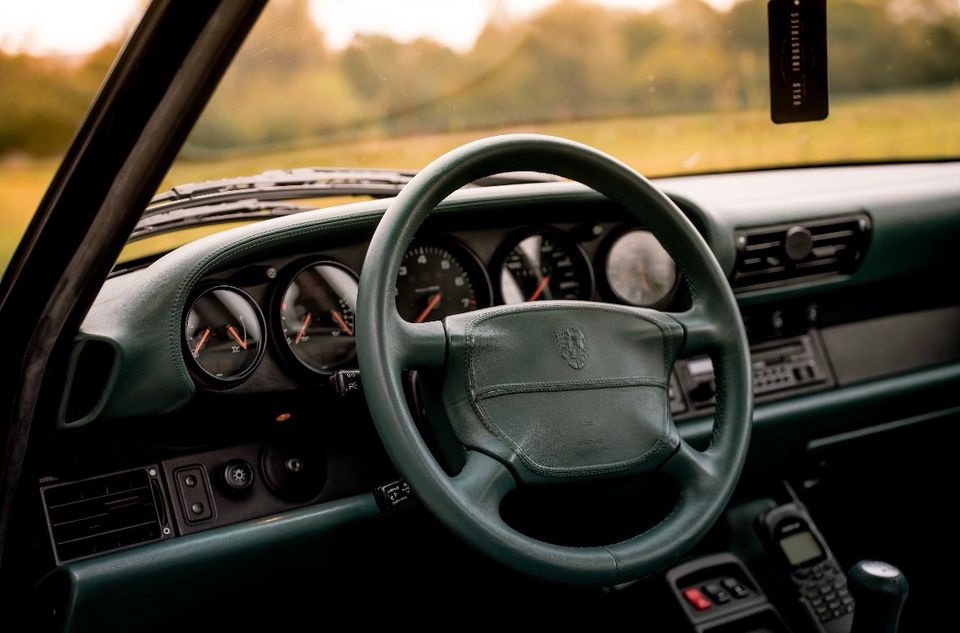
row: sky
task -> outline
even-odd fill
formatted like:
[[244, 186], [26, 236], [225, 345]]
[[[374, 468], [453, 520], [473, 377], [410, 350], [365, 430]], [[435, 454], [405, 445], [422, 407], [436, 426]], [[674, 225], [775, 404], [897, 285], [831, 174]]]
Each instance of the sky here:
[[[387, 34], [398, 40], [407, 41], [423, 36], [428, 36], [457, 50], [468, 50], [485, 23], [493, 7], [498, 6], [510, 16], [521, 17], [538, 11], [556, 0], [311, 0], [311, 14], [326, 34], [328, 44], [339, 49], [346, 46], [357, 32]], [[91, 52], [104, 43], [122, 36], [130, 30], [142, 11], [143, 0], [6, 0], [0, 3], [0, 49], [11, 53], [24, 52], [36, 55], [80, 55]], [[592, 0], [597, 3], [614, 7], [649, 9], [661, 4], [666, 0]], [[713, 6], [728, 7], [734, 0], [708, 0]]]

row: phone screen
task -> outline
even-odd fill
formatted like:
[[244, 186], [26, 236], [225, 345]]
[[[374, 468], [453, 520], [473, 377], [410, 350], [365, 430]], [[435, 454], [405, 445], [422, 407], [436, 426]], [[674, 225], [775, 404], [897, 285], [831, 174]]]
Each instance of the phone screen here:
[[803, 565], [813, 560], [823, 557], [824, 553], [818, 542], [809, 531], [803, 531], [798, 533], [785, 537], [779, 541], [780, 546], [790, 564], [794, 566], [798, 566]]

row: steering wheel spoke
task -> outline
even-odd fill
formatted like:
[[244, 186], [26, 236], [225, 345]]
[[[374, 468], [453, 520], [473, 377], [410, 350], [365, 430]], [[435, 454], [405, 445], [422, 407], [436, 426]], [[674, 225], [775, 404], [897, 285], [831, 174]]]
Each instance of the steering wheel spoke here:
[[453, 488], [472, 506], [491, 516], [499, 516], [499, 506], [504, 497], [517, 486], [513, 476], [504, 464], [498, 460], [478, 451], [467, 451], [466, 462], [460, 473], [450, 479]]
[[398, 317], [395, 327], [396, 331], [393, 339], [399, 362], [402, 369], [432, 369], [441, 368], [445, 363], [447, 351], [447, 344], [445, 327], [441, 321], [437, 321], [415, 324], [404, 321]]
[[720, 334], [715, 320], [709, 317], [706, 311], [700, 303], [695, 303], [693, 307], [683, 312], [672, 312], [664, 313], [680, 325], [684, 333], [682, 348], [678, 356], [683, 357], [689, 357], [701, 355], [708, 355], [719, 347], [720, 341]]
[[719, 478], [719, 472], [717, 464], [711, 453], [697, 450], [682, 438], [677, 450], [659, 469], [686, 491], [695, 490], [708, 490], [714, 487]]

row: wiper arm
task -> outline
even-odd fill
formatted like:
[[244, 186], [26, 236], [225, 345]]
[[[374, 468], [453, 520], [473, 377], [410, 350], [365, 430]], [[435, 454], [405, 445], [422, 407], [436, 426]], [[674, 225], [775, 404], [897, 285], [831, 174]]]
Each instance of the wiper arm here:
[[[370, 169], [296, 168], [291, 170], [270, 170], [254, 176], [221, 179], [177, 186], [154, 197], [144, 213], [144, 217], [176, 209], [234, 200], [256, 199], [260, 201], [299, 198], [360, 195], [378, 198], [395, 196], [417, 173], [413, 170]], [[511, 172], [483, 178], [467, 186], [487, 186], [558, 181], [558, 177], [532, 172]]]
[[[207, 224], [250, 221], [311, 210], [315, 207], [277, 201], [297, 199], [343, 196], [366, 196], [382, 198], [395, 196], [416, 174], [415, 170], [298, 168], [290, 170], [270, 170], [254, 176], [221, 179], [177, 186], [154, 197], [130, 236], [129, 242], [170, 231]], [[532, 172], [510, 172], [480, 179], [467, 186], [490, 186], [559, 181], [558, 177]]]
[[315, 209], [311, 206], [278, 202], [262, 202], [258, 200], [241, 200], [237, 201], [203, 205], [197, 207], [164, 209], [142, 217], [126, 242], [130, 243], [164, 233], [201, 225], [251, 221], [293, 214]]
[[335, 190], [338, 195], [392, 195], [415, 175], [413, 171], [310, 168], [298, 168], [289, 170], [269, 170], [253, 176], [226, 178], [176, 186], [168, 191], [157, 194], [151, 201], [147, 214], [154, 206], [180, 202], [189, 204], [202, 200], [206, 201], [213, 197], [238, 195], [242, 197], [263, 199], [262, 194], [277, 191], [284, 191], [289, 193], [290, 189], [308, 189], [322, 192]]

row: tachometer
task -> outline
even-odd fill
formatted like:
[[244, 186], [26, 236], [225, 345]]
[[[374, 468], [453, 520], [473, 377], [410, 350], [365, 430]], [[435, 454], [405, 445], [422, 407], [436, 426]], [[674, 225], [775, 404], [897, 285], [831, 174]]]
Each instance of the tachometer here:
[[305, 267], [296, 274], [281, 297], [280, 308], [280, 322], [284, 339], [293, 356], [308, 368], [318, 372], [323, 372], [348, 363], [355, 359], [354, 318], [358, 287], [356, 277], [352, 272], [338, 264], [327, 262], [319, 262]]
[[619, 236], [609, 249], [606, 258], [605, 271], [608, 284], [613, 294], [623, 302], [631, 305], [649, 307], [660, 305], [672, 294], [677, 282], [677, 275], [675, 262], [652, 233], [644, 230], [633, 230]]
[[212, 378], [222, 381], [235, 381], [249, 374], [259, 362], [263, 352], [264, 334], [263, 319], [260, 310], [250, 297], [238, 289], [226, 286], [220, 286], [205, 291], [196, 299], [187, 314], [184, 324], [184, 339], [187, 350], [199, 369]]
[[399, 313], [405, 320], [416, 323], [442, 319], [448, 316], [488, 306], [490, 302], [490, 286], [482, 266], [476, 258], [465, 249], [452, 241], [425, 240], [413, 243], [404, 256], [397, 278], [397, 305]]
[[590, 300], [593, 294], [593, 277], [589, 262], [580, 247], [567, 235], [553, 230], [529, 234], [512, 243], [502, 261], [499, 275], [501, 295], [504, 303], [511, 304], [541, 300]]

